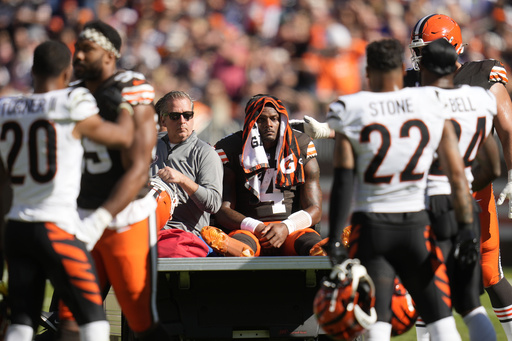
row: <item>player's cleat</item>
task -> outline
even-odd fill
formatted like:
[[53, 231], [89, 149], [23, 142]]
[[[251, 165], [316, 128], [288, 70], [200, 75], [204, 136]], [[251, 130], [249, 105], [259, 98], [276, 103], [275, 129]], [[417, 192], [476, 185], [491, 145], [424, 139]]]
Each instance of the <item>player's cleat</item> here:
[[254, 257], [254, 251], [247, 245], [229, 236], [220, 229], [212, 226], [204, 226], [201, 231], [201, 235], [207, 244], [218, 253], [225, 256], [236, 257]]
[[327, 256], [327, 253], [323, 247], [327, 242], [328, 240], [328, 238], [326, 238], [317, 243], [310, 249], [309, 254], [311, 256]]

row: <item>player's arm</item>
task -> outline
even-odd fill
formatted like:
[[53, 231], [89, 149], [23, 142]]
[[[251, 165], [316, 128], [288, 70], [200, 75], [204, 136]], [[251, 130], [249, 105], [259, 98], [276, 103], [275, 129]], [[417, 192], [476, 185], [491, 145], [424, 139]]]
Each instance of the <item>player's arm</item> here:
[[472, 196], [470, 195], [469, 186], [465, 174], [463, 161], [458, 148], [458, 141], [453, 126], [449, 121], [445, 121], [442, 138], [438, 148], [438, 153], [441, 166], [448, 178], [451, 185], [454, 209], [459, 224], [473, 224]]
[[479, 230], [479, 226], [475, 226], [473, 213], [472, 198], [466, 176], [464, 170], [464, 164], [458, 148], [458, 140], [455, 133], [453, 125], [447, 120], [444, 125], [443, 134], [438, 150], [439, 159], [442, 168], [449, 179], [452, 192], [452, 200], [454, 209], [458, 224], [458, 231], [454, 241], [454, 258], [458, 266], [463, 268], [473, 266], [478, 259], [479, 250], [478, 241], [474, 230]]
[[501, 175], [501, 164], [499, 148], [493, 135], [491, 133], [480, 147], [476, 157], [475, 163], [472, 168], [472, 171], [474, 179], [471, 187], [473, 191], [480, 191]]
[[78, 138], [85, 137], [100, 144], [102, 144], [110, 148], [127, 148], [131, 146], [133, 141], [134, 123], [132, 116], [132, 109], [127, 107], [119, 108], [119, 113], [117, 123], [115, 123], [103, 120], [100, 115], [93, 115], [77, 123], [74, 129], [73, 135]]
[[301, 193], [300, 196], [302, 209], [308, 213], [311, 217], [311, 226], [315, 225], [321, 220], [322, 212], [322, 193], [320, 185], [320, 168], [316, 158], [311, 158], [304, 167], [305, 177], [305, 181], [304, 185], [300, 186]]
[[505, 199], [509, 198], [509, 210], [508, 217], [512, 219], [512, 138], [512, 102], [504, 84], [500, 83], [497, 83], [491, 86], [490, 91], [495, 95], [497, 103], [497, 114], [494, 120], [495, 128], [501, 142], [505, 161], [508, 171], [507, 177], [508, 181], [505, 187], [500, 194], [496, 204], [501, 205]]
[[355, 177], [355, 158], [351, 143], [345, 135], [336, 132], [335, 139], [333, 162], [334, 172], [329, 207], [329, 240], [327, 250], [332, 263], [335, 264], [341, 263], [346, 257], [346, 253], [341, 242], [342, 233], [350, 213]]
[[130, 147], [122, 151], [123, 164], [126, 170], [122, 177], [118, 180], [109, 197], [102, 206], [109, 211], [114, 216], [125, 208], [136, 196], [142, 188], [148, 182], [149, 170], [152, 159], [152, 151], [156, 142], [156, 124], [154, 120], [155, 111], [152, 105], [138, 105], [134, 107], [134, 117], [135, 127], [133, 141]]
[[495, 95], [497, 103], [497, 114], [494, 120], [495, 127], [503, 148], [503, 155], [508, 169], [512, 170], [512, 102], [505, 86], [501, 83], [497, 83], [491, 86], [490, 91]]
[[[233, 170], [229, 167], [225, 165], [224, 167], [222, 204], [219, 210], [215, 215], [215, 221], [223, 227], [229, 230], [244, 229], [253, 232], [257, 229], [262, 230], [265, 226], [261, 221], [245, 216], [237, 211], [236, 210], [236, 176]], [[243, 183], [238, 185], [243, 186]]]

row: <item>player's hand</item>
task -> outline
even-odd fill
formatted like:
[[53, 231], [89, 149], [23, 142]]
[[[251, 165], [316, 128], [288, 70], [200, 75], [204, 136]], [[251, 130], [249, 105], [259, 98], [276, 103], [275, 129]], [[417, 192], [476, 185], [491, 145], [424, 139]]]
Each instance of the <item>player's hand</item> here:
[[348, 258], [348, 254], [346, 249], [343, 245], [341, 241], [331, 241], [330, 238], [327, 243], [324, 247], [324, 248], [328, 255], [330, 261], [333, 266], [340, 264]]
[[87, 248], [89, 251], [93, 249], [96, 243], [102, 235], [105, 229], [110, 223], [113, 219], [113, 218], [109, 211], [102, 207], [100, 207], [93, 212], [93, 213], [81, 220], [77, 230], [76, 237], [85, 243]]
[[464, 224], [464, 226], [459, 226], [459, 230], [454, 243], [454, 257], [457, 264], [463, 268], [471, 267], [477, 262], [478, 258], [479, 247], [477, 238], [472, 228], [472, 224]]
[[108, 119], [113, 120], [117, 117], [117, 113], [122, 109], [130, 110], [130, 114], [133, 114], [133, 109], [130, 104], [126, 102], [122, 95], [121, 91], [117, 88], [113, 87], [109, 87], [101, 91], [96, 95], [97, 104], [104, 117]]
[[313, 139], [327, 139], [331, 137], [331, 130], [328, 124], [319, 122], [315, 119], [309, 116], [304, 116], [304, 132], [309, 135]]
[[289, 233], [288, 228], [285, 224], [281, 223], [271, 223], [266, 226], [261, 233], [260, 243], [263, 248], [268, 248], [272, 247], [277, 248], [281, 247], [284, 243]]
[[500, 194], [498, 199], [497, 201], [497, 205], [502, 205], [506, 198], [507, 199], [509, 200], [509, 205], [508, 218], [512, 220], [512, 170], [508, 170], [508, 181], [506, 185]]

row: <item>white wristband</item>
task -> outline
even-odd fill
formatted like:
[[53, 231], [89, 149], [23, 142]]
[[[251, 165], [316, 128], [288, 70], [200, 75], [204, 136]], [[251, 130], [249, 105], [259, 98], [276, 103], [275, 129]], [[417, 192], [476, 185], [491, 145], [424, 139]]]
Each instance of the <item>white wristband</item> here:
[[512, 169], [510, 170], [508, 170], [508, 182], [512, 182]]
[[106, 227], [107, 226], [112, 222], [113, 218], [113, 217], [110, 212], [103, 207], [100, 207], [94, 211], [91, 216], [94, 215], [95, 219], [98, 224], [98, 226], [102, 226]]
[[119, 112], [123, 109], [127, 110], [132, 117], [134, 114], [133, 106], [126, 102], [122, 102], [118, 107], [118, 112]]
[[288, 227], [289, 233], [290, 234], [296, 231], [306, 228], [310, 227], [312, 224], [312, 220], [311, 216], [307, 211], [301, 210], [300, 211], [293, 213], [285, 220], [281, 222], [286, 225]]
[[249, 217], [245, 217], [247, 218], [244, 218], [240, 225], [240, 227], [242, 230], [246, 230], [252, 232], [250, 233], [254, 233], [255, 230], [258, 225], [264, 223], [260, 221]]

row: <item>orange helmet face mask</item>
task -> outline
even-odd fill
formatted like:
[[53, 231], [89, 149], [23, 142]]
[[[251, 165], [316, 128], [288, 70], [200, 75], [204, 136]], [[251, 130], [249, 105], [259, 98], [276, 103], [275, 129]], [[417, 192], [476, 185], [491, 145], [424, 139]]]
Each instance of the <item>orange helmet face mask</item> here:
[[411, 41], [409, 45], [411, 51], [411, 55], [412, 64], [415, 70], [419, 70], [419, 62], [421, 58], [421, 48], [425, 46], [429, 43], [440, 38], [444, 38], [454, 46], [459, 56], [464, 50], [464, 46], [462, 39], [461, 31], [459, 25], [451, 18], [445, 15], [439, 14], [431, 14], [419, 20], [414, 27], [411, 33]]

